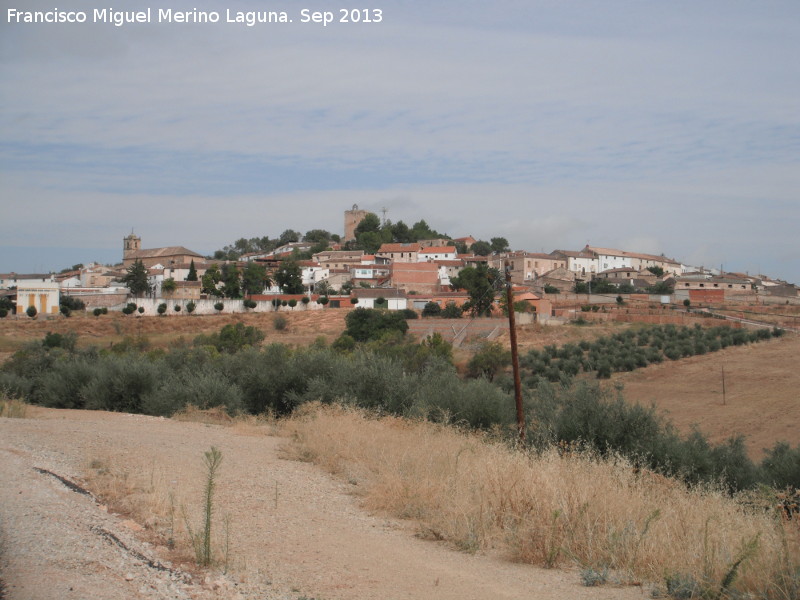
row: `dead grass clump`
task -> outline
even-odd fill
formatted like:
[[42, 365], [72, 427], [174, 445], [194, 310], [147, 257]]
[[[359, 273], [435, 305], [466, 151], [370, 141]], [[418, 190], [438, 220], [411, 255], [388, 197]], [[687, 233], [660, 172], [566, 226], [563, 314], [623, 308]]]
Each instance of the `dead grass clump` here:
[[589, 454], [549, 452], [536, 456], [517, 451], [483, 437], [436, 425], [392, 417], [374, 418], [362, 412], [336, 407], [315, 407], [284, 425], [294, 439], [294, 455], [313, 461], [357, 484], [368, 508], [418, 520], [425, 536], [443, 539], [466, 551], [498, 548], [513, 560], [546, 566], [570, 563], [601, 573], [609, 569], [620, 582], [660, 582], [677, 578], [693, 582], [706, 593], [721, 598], [733, 587], [761, 598], [793, 598], [787, 590], [797, 582], [800, 565], [800, 528], [797, 521], [781, 520], [775, 513], [752, 511], [711, 487], [688, 490], [681, 483], [646, 472], [638, 472], [622, 458], [603, 460]]
[[0, 396], [0, 417], [9, 418], [26, 418], [28, 409], [28, 405], [22, 400], [14, 398], [9, 398], [5, 396]]
[[173, 415], [172, 419], [179, 421], [190, 422], [196, 422], [214, 425], [229, 425], [234, 422], [234, 418], [227, 413], [225, 406], [219, 406], [206, 409], [201, 409], [196, 406], [190, 404]]
[[267, 413], [256, 415], [242, 414], [234, 416], [229, 415], [224, 405], [207, 409], [201, 409], [193, 405], [188, 405], [173, 415], [172, 419], [185, 422], [196, 422], [211, 425], [219, 425], [231, 428], [236, 434], [256, 436], [274, 434], [276, 427], [276, 421], [274, 415]]

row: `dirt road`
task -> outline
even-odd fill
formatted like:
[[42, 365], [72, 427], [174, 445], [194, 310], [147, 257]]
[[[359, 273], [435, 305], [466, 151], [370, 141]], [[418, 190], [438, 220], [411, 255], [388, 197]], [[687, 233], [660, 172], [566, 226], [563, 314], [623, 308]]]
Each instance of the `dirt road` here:
[[[27, 419], [0, 419], [0, 563], [6, 598], [11, 600], [62, 599], [183, 599], [192, 598], [327, 599], [526, 599], [551, 600], [644, 598], [647, 592], [637, 587], [582, 587], [578, 571], [545, 570], [503, 561], [502, 557], [459, 553], [440, 543], [415, 538], [413, 524], [364, 513], [348, 482], [340, 481], [309, 464], [281, 458], [282, 438], [270, 436], [265, 428], [235, 428], [122, 414], [32, 409]], [[203, 482], [203, 453], [214, 445], [224, 454], [216, 494], [217, 546], [225, 545], [221, 522], [229, 521], [229, 574], [193, 572], [145, 529], [125, 515], [114, 515], [91, 497], [68, 488], [56, 475], [83, 486], [85, 474], [105, 470], [127, 473], [128, 502], [153, 502], [154, 496], [172, 497], [176, 512], [197, 525]]]

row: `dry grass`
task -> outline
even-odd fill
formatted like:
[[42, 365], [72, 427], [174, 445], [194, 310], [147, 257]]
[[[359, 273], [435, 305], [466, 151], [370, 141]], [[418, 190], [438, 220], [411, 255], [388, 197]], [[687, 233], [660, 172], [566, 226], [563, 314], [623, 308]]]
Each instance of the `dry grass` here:
[[620, 582], [659, 582], [674, 576], [698, 582], [713, 597], [724, 597], [726, 576], [735, 576], [735, 586], [760, 598], [796, 599], [800, 561], [800, 522], [782, 520], [775, 510], [748, 508], [712, 489], [687, 490], [682, 484], [652, 473], [639, 473], [623, 460], [598, 460], [589, 456], [551, 452], [534, 457], [490, 440], [445, 427], [388, 417], [377, 419], [352, 410], [319, 407], [304, 412], [284, 426], [295, 441], [289, 449], [296, 457], [311, 460], [357, 484], [367, 508], [419, 521], [422, 535], [445, 540], [466, 551], [496, 548], [513, 560], [546, 566], [570, 563], [598, 571], [608, 568]]
[[0, 418], [27, 418], [28, 405], [20, 399], [10, 398], [4, 396], [0, 396]]

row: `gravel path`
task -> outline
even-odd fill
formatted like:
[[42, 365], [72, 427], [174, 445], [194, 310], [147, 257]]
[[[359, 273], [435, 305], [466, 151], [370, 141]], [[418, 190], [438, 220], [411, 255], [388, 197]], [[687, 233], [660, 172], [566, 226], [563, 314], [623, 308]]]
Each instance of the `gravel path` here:
[[[368, 514], [361, 510], [350, 485], [320, 471], [313, 465], [280, 459], [279, 446], [285, 441], [251, 429], [239, 429], [124, 414], [33, 409], [29, 419], [0, 419], [0, 571], [7, 600], [69, 599], [238, 599], [285, 600], [305, 597], [321, 599], [421, 599], [466, 600], [534, 598], [538, 600], [623, 599], [647, 597], [644, 590], [631, 587], [582, 587], [576, 571], [545, 570], [503, 561], [494, 556], [461, 554], [440, 543], [415, 538], [411, 524]], [[188, 515], [198, 515], [203, 479], [202, 453], [213, 445], [224, 454], [217, 489], [217, 517], [230, 520], [230, 572], [189, 572], [191, 568], [172, 565], [175, 558], [165, 547], [148, 543], [147, 531], [123, 516], [111, 514], [91, 496], [69, 488], [60, 478], [81, 485], [90, 462], [124, 465], [133, 474], [148, 476], [155, 487], [177, 495]]]

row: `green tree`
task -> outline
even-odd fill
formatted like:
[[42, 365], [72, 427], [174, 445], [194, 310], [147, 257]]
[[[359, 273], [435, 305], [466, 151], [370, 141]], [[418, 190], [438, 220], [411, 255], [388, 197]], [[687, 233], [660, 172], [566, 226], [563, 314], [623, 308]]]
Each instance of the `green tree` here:
[[267, 274], [265, 266], [255, 262], [248, 262], [242, 273], [242, 287], [245, 295], [256, 294], [263, 293], [264, 288], [271, 286], [271, 280]]
[[495, 296], [495, 284], [500, 278], [499, 272], [495, 269], [490, 269], [487, 265], [481, 264], [476, 267], [467, 267], [462, 270], [457, 277], [451, 279], [451, 288], [466, 290], [471, 299], [463, 306], [475, 316], [490, 316]]
[[186, 281], [198, 281], [198, 275], [193, 258], [190, 264], [189, 272], [187, 276]]
[[504, 349], [502, 345], [498, 342], [483, 342], [480, 348], [473, 356], [468, 363], [467, 367], [468, 373], [471, 377], [484, 377], [491, 381], [498, 374], [511, 364], [511, 354], [509, 350]]
[[498, 254], [503, 252], [507, 252], [510, 250], [508, 242], [506, 238], [502, 237], [495, 237], [490, 239], [490, 243], [491, 249], [493, 253]]
[[289, 260], [285, 260], [281, 264], [274, 276], [275, 281], [283, 293], [290, 294], [301, 294], [304, 290], [302, 282], [302, 274], [299, 266], [295, 261]]
[[436, 317], [440, 316], [442, 312], [442, 308], [438, 303], [434, 302], [427, 302], [422, 311], [422, 317]]
[[672, 294], [674, 290], [673, 286], [669, 283], [665, 281], [660, 281], [648, 288], [648, 292], [652, 294], [662, 294], [667, 295]]
[[372, 309], [356, 308], [347, 314], [345, 334], [360, 342], [377, 339], [386, 333], [394, 331], [405, 334], [409, 326], [401, 313]]
[[202, 278], [201, 292], [207, 294], [218, 297], [222, 296], [222, 292], [217, 287], [222, 278], [222, 274], [217, 263], [208, 268]]
[[148, 281], [147, 270], [141, 260], [136, 260], [127, 270], [127, 272], [122, 281], [129, 289], [131, 294], [137, 297], [141, 297], [146, 294], [150, 293], [151, 287]]
[[162, 293], [167, 294], [171, 294], [175, 292], [177, 288], [177, 282], [171, 277], [163, 281], [161, 289], [162, 289]]
[[379, 217], [375, 214], [370, 212], [360, 221], [355, 230], [355, 233], [357, 240], [361, 234], [371, 232], [378, 233], [381, 228], [381, 222]]
[[658, 266], [651, 266], [653, 267], [649, 267], [646, 269], [658, 277], [663, 277], [664, 273], [664, 269], [662, 267]]
[[487, 241], [479, 240], [474, 243], [471, 247], [471, 251], [476, 255], [484, 256], [488, 256], [492, 251], [492, 247]]
[[223, 294], [229, 298], [241, 298], [242, 294], [241, 283], [241, 279], [239, 271], [235, 264], [228, 264], [223, 267]]
[[301, 234], [295, 230], [287, 229], [280, 236], [278, 240], [279, 247], [291, 243], [300, 241]]

